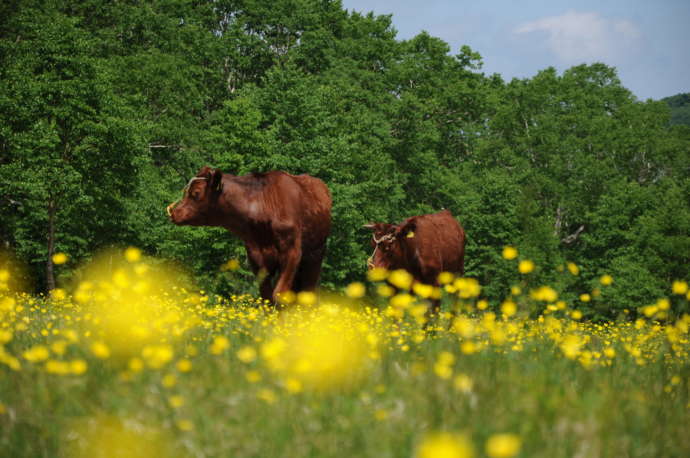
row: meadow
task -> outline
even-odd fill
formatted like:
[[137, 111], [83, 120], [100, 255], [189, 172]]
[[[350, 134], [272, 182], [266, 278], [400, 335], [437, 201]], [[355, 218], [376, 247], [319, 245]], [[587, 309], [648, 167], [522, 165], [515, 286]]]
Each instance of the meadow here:
[[[535, 266], [508, 247], [502, 255], [524, 278], [520, 285], [505, 285], [505, 300], [494, 304], [482, 299], [482, 286], [475, 280], [442, 273], [439, 288], [413, 284], [405, 271], [370, 271], [366, 282], [352, 283], [339, 292], [304, 293], [283, 297], [287, 304], [280, 313], [250, 294], [223, 298], [205, 293], [180, 280], [182, 274], [133, 248], [101, 256], [80, 271], [74, 284], [55, 289], [47, 297], [22, 294], [13, 264], [0, 265], [0, 455], [16, 457], [208, 457], [354, 457], [690, 457], [689, 346], [688, 284], [681, 280], [669, 285], [668, 294], [653, 304], [632, 304], [623, 319], [606, 322], [584, 322], [577, 304], [592, 300], [617, 280], [605, 274], [596, 290], [581, 292], [576, 301], [562, 300], [560, 292], [546, 285], [531, 285], [529, 277]], [[428, 321], [426, 300], [439, 296], [443, 298], [443, 314]], [[562, 275], [578, 275], [578, 267], [569, 263]], [[238, 261], [229, 261], [223, 268], [231, 276]], [[61, 253], [53, 259], [58, 265], [68, 257]]]

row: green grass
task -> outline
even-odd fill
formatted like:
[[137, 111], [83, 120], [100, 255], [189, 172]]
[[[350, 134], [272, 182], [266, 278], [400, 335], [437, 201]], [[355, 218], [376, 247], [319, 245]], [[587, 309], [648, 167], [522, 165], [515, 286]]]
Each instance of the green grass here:
[[[241, 300], [236, 309], [221, 304], [219, 315], [205, 318], [171, 343], [176, 357], [158, 369], [146, 368], [133, 374], [126, 370], [127, 361], [112, 357], [102, 361], [91, 354], [86, 336], [69, 345], [65, 354], [54, 359], [84, 358], [89, 368], [83, 375], [47, 374], [44, 362], [32, 363], [22, 360], [22, 352], [37, 344], [49, 345], [61, 336], [41, 336], [41, 329], [66, 329], [65, 317], [74, 311], [56, 303], [35, 301], [14, 317], [13, 325], [29, 320], [26, 329], [13, 330], [13, 339], [5, 344], [6, 353], [17, 355], [23, 364], [19, 372], [0, 366], [0, 453], [5, 456], [64, 456], [74, 452], [69, 443], [93, 440], [80, 425], [86, 420], [105, 416], [122, 420], [134, 443], [159, 434], [173, 456], [338, 456], [410, 457], [427, 432], [448, 431], [469, 435], [479, 456], [483, 456], [485, 441], [493, 434], [508, 432], [521, 437], [520, 456], [541, 457], [600, 456], [660, 457], [689, 455], [687, 333], [679, 354], [673, 354], [662, 332], [647, 325], [639, 330], [626, 323], [611, 324], [608, 331], [617, 354], [609, 365], [603, 356], [587, 369], [580, 359], [566, 359], [557, 342], [540, 332], [537, 321], [516, 320], [518, 330], [502, 345], [493, 344], [487, 333], [474, 339], [485, 346], [475, 354], [462, 354], [457, 333], [441, 328], [416, 344], [411, 336], [420, 334], [413, 324], [398, 325], [384, 320], [377, 332], [382, 336], [381, 358], [367, 363], [358, 382], [320, 391], [287, 392], [282, 374], [271, 371], [261, 356], [251, 363], [240, 362], [235, 353], [246, 344], [260, 349], [267, 336], [262, 321], [275, 322], [274, 315], [260, 313], [255, 321], [246, 318], [254, 309]], [[455, 355], [450, 379], [441, 378], [433, 368], [442, 350]], [[627, 340], [644, 341], [643, 364], [624, 349]], [[230, 346], [218, 355], [209, 352], [213, 336], [228, 335]], [[579, 325], [577, 332], [590, 335], [593, 352], [602, 340], [593, 325]], [[453, 377], [465, 373], [472, 381], [471, 391], [456, 390]], [[175, 361], [189, 358], [193, 368], [187, 372], [177, 371]], [[253, 369], [262, 375], [262, 381], [249, 382], [245, 374]], [[183, 406], [171, 407], [170, 396], [182, 396]], [[403, 351], [399, 337], [386, 336], [399, 330], [409, 350]], [[164, 386], [165, 375], [175, 375], [175, 386]], [[276, 399], [261, 400], [261, 390], [270, 390]], [[123, 432], [113, 434], [112, 452]], [[190, 355], [190, 344], [198, 354]]]

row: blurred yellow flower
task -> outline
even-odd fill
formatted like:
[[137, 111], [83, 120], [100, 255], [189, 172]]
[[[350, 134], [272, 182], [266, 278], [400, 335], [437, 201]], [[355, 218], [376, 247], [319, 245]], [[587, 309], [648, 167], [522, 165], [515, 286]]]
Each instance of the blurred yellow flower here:
[[61, 288], [56, 288], [50, 291], [52, 299], [59, 301], [65, 300], [67, 296], [67, 294], [65, 290]]
[[411, 274], [405, 270], [399, 269], [390, 273], [388, 280], [392, 285], [400, 289], [405, 290], [409, 290], [412, 284], [413, 278]]
[[468, 375], [464, 374], [458, 374], [453, 381], [454, 388], [459, 391], [464, 393], [468, 393], [472, 391], [474, 383], [472, 379]]
[[459, 434], [446, 432], [440, 432], [427, 435], [420, 443], [416, 449], [415, 458], [473, 458], [475, 454], [473, 445], [467, 436]]
[[345, 294], [349, 297], [354, 299], [358, 299], [364, 296], [366, 289], [363, 283], [359, 282], [353, 282], [348, 285], [345, 290]]
[[489, 457], [494, 458], [509, 458], [518, 454], [521, 448], [522, 443], [520, 438], [518, 435], [507, 433], [502, 434], [494, 434], [486, 441], [486, 452]]
[[195, 428], [193, 424], [190, 420], [186, 419], [180, 419], [176, 421], [176, 426], [182, 431], [187, 431], [185, 432], [191, 431]]
[[229, 348], [229, 340], [224, 336], [214, 336], [212, 343], [209, 348], [211, 353], [215, 355], [219, 355]]
[[171, 407], [175, 408], [179, 408], [185, 404], [184, 397], [179, 395], [173, 395], [168, 398], [168, 402]]
[[57, 253], [56, 253], [52, 256], [52, 260], [54, 264], [58, 265], [66, 263], [68, 259], [68, 257], [65, 253], [59, 252]]
[[250, 346], [244, 346], [238, 350], [236, 354], [239, 360], [243, 362], [248, 364], [256, 360], [257, 354], [256, 350]]
[[135, 247], [129, 247], [124, 251], [124, 256], [127, 261], [131, 263], [138, 262], [141, 258], [142, 253], [141, 250]]
[[221, 271], [235, 271], [239, 269], [240, 265], [240, 264], [239, 260], [235, 259], [231, 259], [224, 263], [221, 267]]
[[591, 300], [591, 295], [587, 293], [584, 293], [580, 295], [579, 298], [581, 302], [590, 302]]
[[461, 277], [454, 280], [453, 286], [457, 289], [459, 298], [467, 299], [479, 296], [481, 292], [481, 286], [477, 280], [473, 278]]
[[674, 281], [672, 285], [672, 290], [673, 294], [682, 295], [686, 294], [687, 291], [688, 293], [688, 283], [684, 281]]
[[534, 262], [530, 260], [521, 260], [518, 266], [518, 271], [522, 274], [528, 274], [532, 272], [534, 270], [535, 266]]
[[510, 260], [514, 259], [518, 256], [518, 252], [517, 249], [511, 246], [505, 246], [503, 249], [502, 255], [504, 259]]
[[317, 297], [315, 293], [311, 291], [302, 291], [297, 294], [297, 303], [304, 306], [311, 306], [317, 303]]
[[530, 292], [530, 297], [536, 300], [547, 302], [555, 302], [558, 297], [558, 293], [552, 288], [548, 286], [542, 286], [537, 289]]
[[269, 404], [272, 404], [276, 402], [277, 398], [277, 397], [274, 391], [270, 389], [265, 388], [258, 391], [257, 396], [260, 400], [264, 401]]
[[505, 300], [501, 305], [501, 311], [505, 317], [510, 317], [516, 314], [517, 310], [517, 305], [514, 301], [510, 300]]
[[568, 262], [567, 264], [567, 268], [570, 273], [575, 276], [579, 275], [580, 270], [578, 266], [576, 264], [572, 262]]
[[32, 362], [40, 362], [44, 361], [48, 359], [50, 355], [48, 348], [42, 345], [36, 345], [27, 350], [23, 352], [23, 356], [27, 361]]
[[245, 373], [245, 378], [248, 382], [252, 383], [256, 383], [262, 380], [261, 374], [258, 371], [254, 370], [250, 370]]
[[367, 277], [369, 281], [376, 282], [382, 281], [386, 279], [388, 275], [388, 271], [386, 269], [382, 268], [373, 268], [367, 272]]
[[164, 387], [169, 388], [170, 388], [176, 385], [177, 381], [176, 375], [172, 374], [166, 374], [162, 379], [161, 383]]
[[79, 375], [83, 374], [87, 371], [88, 367], [87, 362], [82, 359], [75, 359], [70, 362], [70, 369], [71, 373], [75, 375]]
[[601, 276], [599, 280], [602, 285], [604, 286], [608, 286], [612, 284], [613, 282], [614, 281], [612, 276], [607, 274], [605, 274]]
[[441, 285], [445, 285], [451, 283], [454, 279], [454, 275], [450, 272], [446, 272], [444, 271], [439, 274], [437, 279], [439, 284]]
[[176, 366], [178, 371], [185, 373], [190, 371], [192, 367], [192, 364], [190, 360], [186, 359], [182, 359], [177, 362]]

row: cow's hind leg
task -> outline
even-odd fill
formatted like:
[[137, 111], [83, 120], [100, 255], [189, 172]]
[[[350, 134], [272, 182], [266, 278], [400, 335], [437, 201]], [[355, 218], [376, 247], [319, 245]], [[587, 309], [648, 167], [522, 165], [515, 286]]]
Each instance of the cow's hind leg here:
[[324, 257], [325, 249], [321, 249], [316, 252], [312, 252], [307, 255], [303, 255], [294, 283], [294, 287], [295, 291], [314, 291], [319, 283], [320, 276], [323, 257]]

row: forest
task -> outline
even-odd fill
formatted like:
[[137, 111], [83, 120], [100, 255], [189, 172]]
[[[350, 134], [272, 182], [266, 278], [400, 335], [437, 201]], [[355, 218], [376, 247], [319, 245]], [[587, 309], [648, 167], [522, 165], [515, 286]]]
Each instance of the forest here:
[[[481, 50], [452, 50], [445, 42], [424, 32], [408, 40], [398, 40], [390, 17], [346, 11], [339, 0], [155, 0], [141, 1], [7, 0], [0, 7], [0, 244], [26, 264], [26, 274], [37, 293], [71, 282], [81, 266], [102, 248], [132, 246], [185, 267], [203, 289], [225, 295], [256, 290], [240, 241], [219, 228], [174, 227], [164, 208], [179, 197], [187, 180], [206, 164], [236, 175], [276, 169], [317, 176], [329, 185], [333, 200], [333, 223], [321, 283], [334, 290], [365, 276], [371, 233], [361, 227], [368, 222], [397, 222], [412, 215], [450, 209], [467, 231], [466, 276], [478, 279], [490, 302], [504, 296], [506, 285], [518, 283], [519, 272], [500, 260], [503, 246], [512, 245], [537, 265], [534, 282], [558, 287], [566, 298], [594, 288], [602, 274], [610, 274], [615, 282], [581, 310], [592, 319], [612, 318], [664, 295], [671, 281], [690, 277], [690, 125], [670, 116], [687, 105], [687, 93], [662, 101], [638, 100], [607, 63], [580, 64], [561, 73], [549, 67], [529, 78], [506, 81], [499, 74], [483, 74]], [[230, 259], [241, 259], [240, 270], [228, 274], [219, 268]], [[579, 275], [561, 275], [568, 262], [578, 265]], [[54, 253], [68, 253], [68, 263], [53, 265]]]

